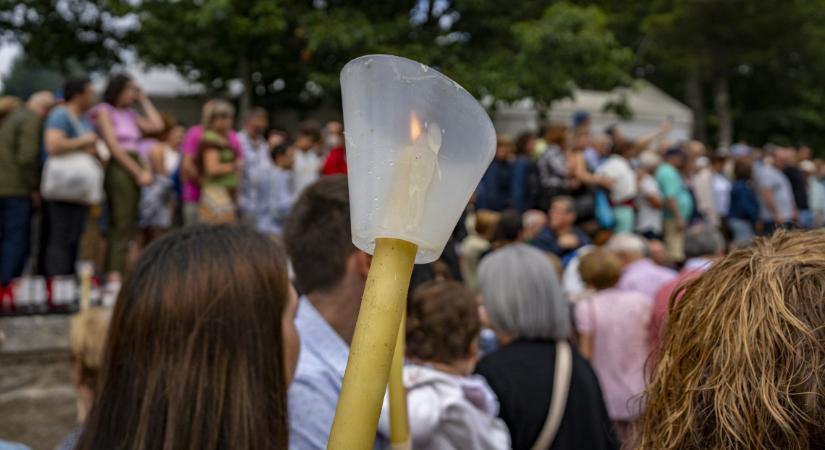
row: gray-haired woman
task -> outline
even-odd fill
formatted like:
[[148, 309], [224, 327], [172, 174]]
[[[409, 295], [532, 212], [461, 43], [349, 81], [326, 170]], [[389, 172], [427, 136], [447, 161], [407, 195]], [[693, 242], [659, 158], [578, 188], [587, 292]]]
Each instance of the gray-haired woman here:
[[[557, 341], [566, 341], [572, 333], [570, 311], [549, 258], [539, 250], [523, 244], [513, 244], [491, 253], [482, 260], [479, 270], [479, 286], [485, 308], [502, 345], [500, 349], [482, 359], [475, 370], [487, 379], [500, 401], [500, 414], [510, 430], [514, 450], [533, 449], [546, 424], [553, 394], [557, 355]], [[567, 398], [560, 410], [563, 415], [552, 442], [547, 449], [616, 449], [619, 445], [613, 432], [596, 376], [586, 360], [573, 348], [568, 390], [557, 393]]]

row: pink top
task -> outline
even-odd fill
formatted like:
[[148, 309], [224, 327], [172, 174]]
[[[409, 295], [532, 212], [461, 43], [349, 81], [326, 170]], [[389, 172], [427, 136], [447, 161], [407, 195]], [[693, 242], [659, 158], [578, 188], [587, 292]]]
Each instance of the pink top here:
[[[662, 286], [655, 297], [651, 312], [651, 319], [649, 324], [648, 333], [649, 341], [651, 349], [658, 349], [662, 333], [668, 317], [669, 302], [671, 296], [681, 284], [685, 283], [699, 276], [704, 271], [696, 270], [682, 271], [678, 276]], [[677, 301], [681, 298], [681, 295], [674, 300]]]
[[[190, 128], [185, 135], [181, 147], [182, 152], [184, 156], [193, 156], [197, 154], [203, 130], [203, 125], [197, 125]], [[183, 202], [192, 203], [198, 202], [200, 197], [200, 186], [192, 181], [188, 180], [184, 184], [182, 194], [182, 198]], [[240, 142], [235, 132], [230, 130], [227, 137], [230, 146], [240, 160], [243, 157]]]
[[137, 115], [131, 108], [117, 108], [107, 103], [100, 103], [89, 112], [89, 117], [95, 128], [99, 130], [97, 119], [100, 111], [105, 110], [109, 115], [113, 127], [116, 140], [121, 149], [125, 151], [134, 153], [139, 151], [140, 141], [142, 137], [142, 133], [138, 124]]
[[656, 264], [651, 260], [646, 258], [633, 262], [625, 267], [617, 287], [622, 290], [644, 292], [648, 297], [653, 298], [662, 286], [669, 281], [676, 277], [677, 272], [671, 269]]
[[578, 332], [592, 336], [593, 348], [591, 364], [598, 377], [609, 416], [614, 421], [635, 421], [640, 415], [643, 409], [641, 396], [646, 385], [645, 364], [649, 354], [647, 335], [652, 299], [645, 294], [615, 289], [608, 289], [595, 293], [590, 297], [577, 303], [575, 307], [575, 319]]

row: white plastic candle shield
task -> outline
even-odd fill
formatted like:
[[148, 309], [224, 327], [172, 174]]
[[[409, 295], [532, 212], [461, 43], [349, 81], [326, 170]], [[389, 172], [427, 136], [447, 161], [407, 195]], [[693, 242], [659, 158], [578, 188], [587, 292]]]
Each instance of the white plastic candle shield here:
[[352, 60], [342, 69], [341, 78], [353, 241], [358, 248], [370, 254], [374, 251], [376, 238], [397, 238], [419, 245], [415, 263], [429, 263], [439, 258], [460, 215], [495, 153], [495, 131], [487, 113], [472, 95], [455, 82], [431, 68], [409, 59], [387, 55], [369, 55]]

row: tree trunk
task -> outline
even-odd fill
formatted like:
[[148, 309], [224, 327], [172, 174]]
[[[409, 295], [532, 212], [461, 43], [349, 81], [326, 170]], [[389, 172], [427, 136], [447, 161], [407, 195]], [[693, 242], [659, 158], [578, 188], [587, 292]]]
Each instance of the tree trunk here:
[[714, 99], [716, 114], [718, 118], [719, 125], [718, 140], [718, 144], [720, 148], [726, 148], [731, 145], [733, 137], [733, 126], [732, 115], [730, 107], [729, 90], [728, 81], [726, 77], [722, 75], [718, 75], [715, 80], [714, 85]]
[[252, 97], [254, 94], [249, 66], [245, 56], [241, 56], [239, 62], [239, 76], [243, 85], [243, 91], [239, 99], [239, 110], [237, 116], [243, 118], [248, 113], [252, 106]]
[[691, 108], [694, 114], [692, 128], [693, 138], [704, 143], [707, 143], [707, 132], [706, 113], [702, 93], [701, 79], [698, 70], [690, 70], [685, 86], [685, 91], [686, 101]]

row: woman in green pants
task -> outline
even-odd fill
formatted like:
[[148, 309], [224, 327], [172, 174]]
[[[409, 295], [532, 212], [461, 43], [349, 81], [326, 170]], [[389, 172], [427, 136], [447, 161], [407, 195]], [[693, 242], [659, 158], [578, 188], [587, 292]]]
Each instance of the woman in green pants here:
[[[107, 273], [107, 282], [104, 292], [104, 303], [112, 303], [120, 288], [122, 275], [125, 269], [128, 244], [134, 234], [138, 218], [138, 209], [141, 187], [151, 184], [153, 177], [138, 153], [138, 144], [144, 134], [157, 133], [163, 126], [162, 118], [145, 94], [129, 75], [117, 74], [111, 77], [103, 96], [103, 102], [93, 110], [92, 115], [99, 134], [112, 153], [112, 158], [106, 170], [104, 185], [108, 209], [109, 227], [108, 242], [105, 261], [105, 269]], [[145, 115], [141, 115], [131, 108], [138, 102]]]

